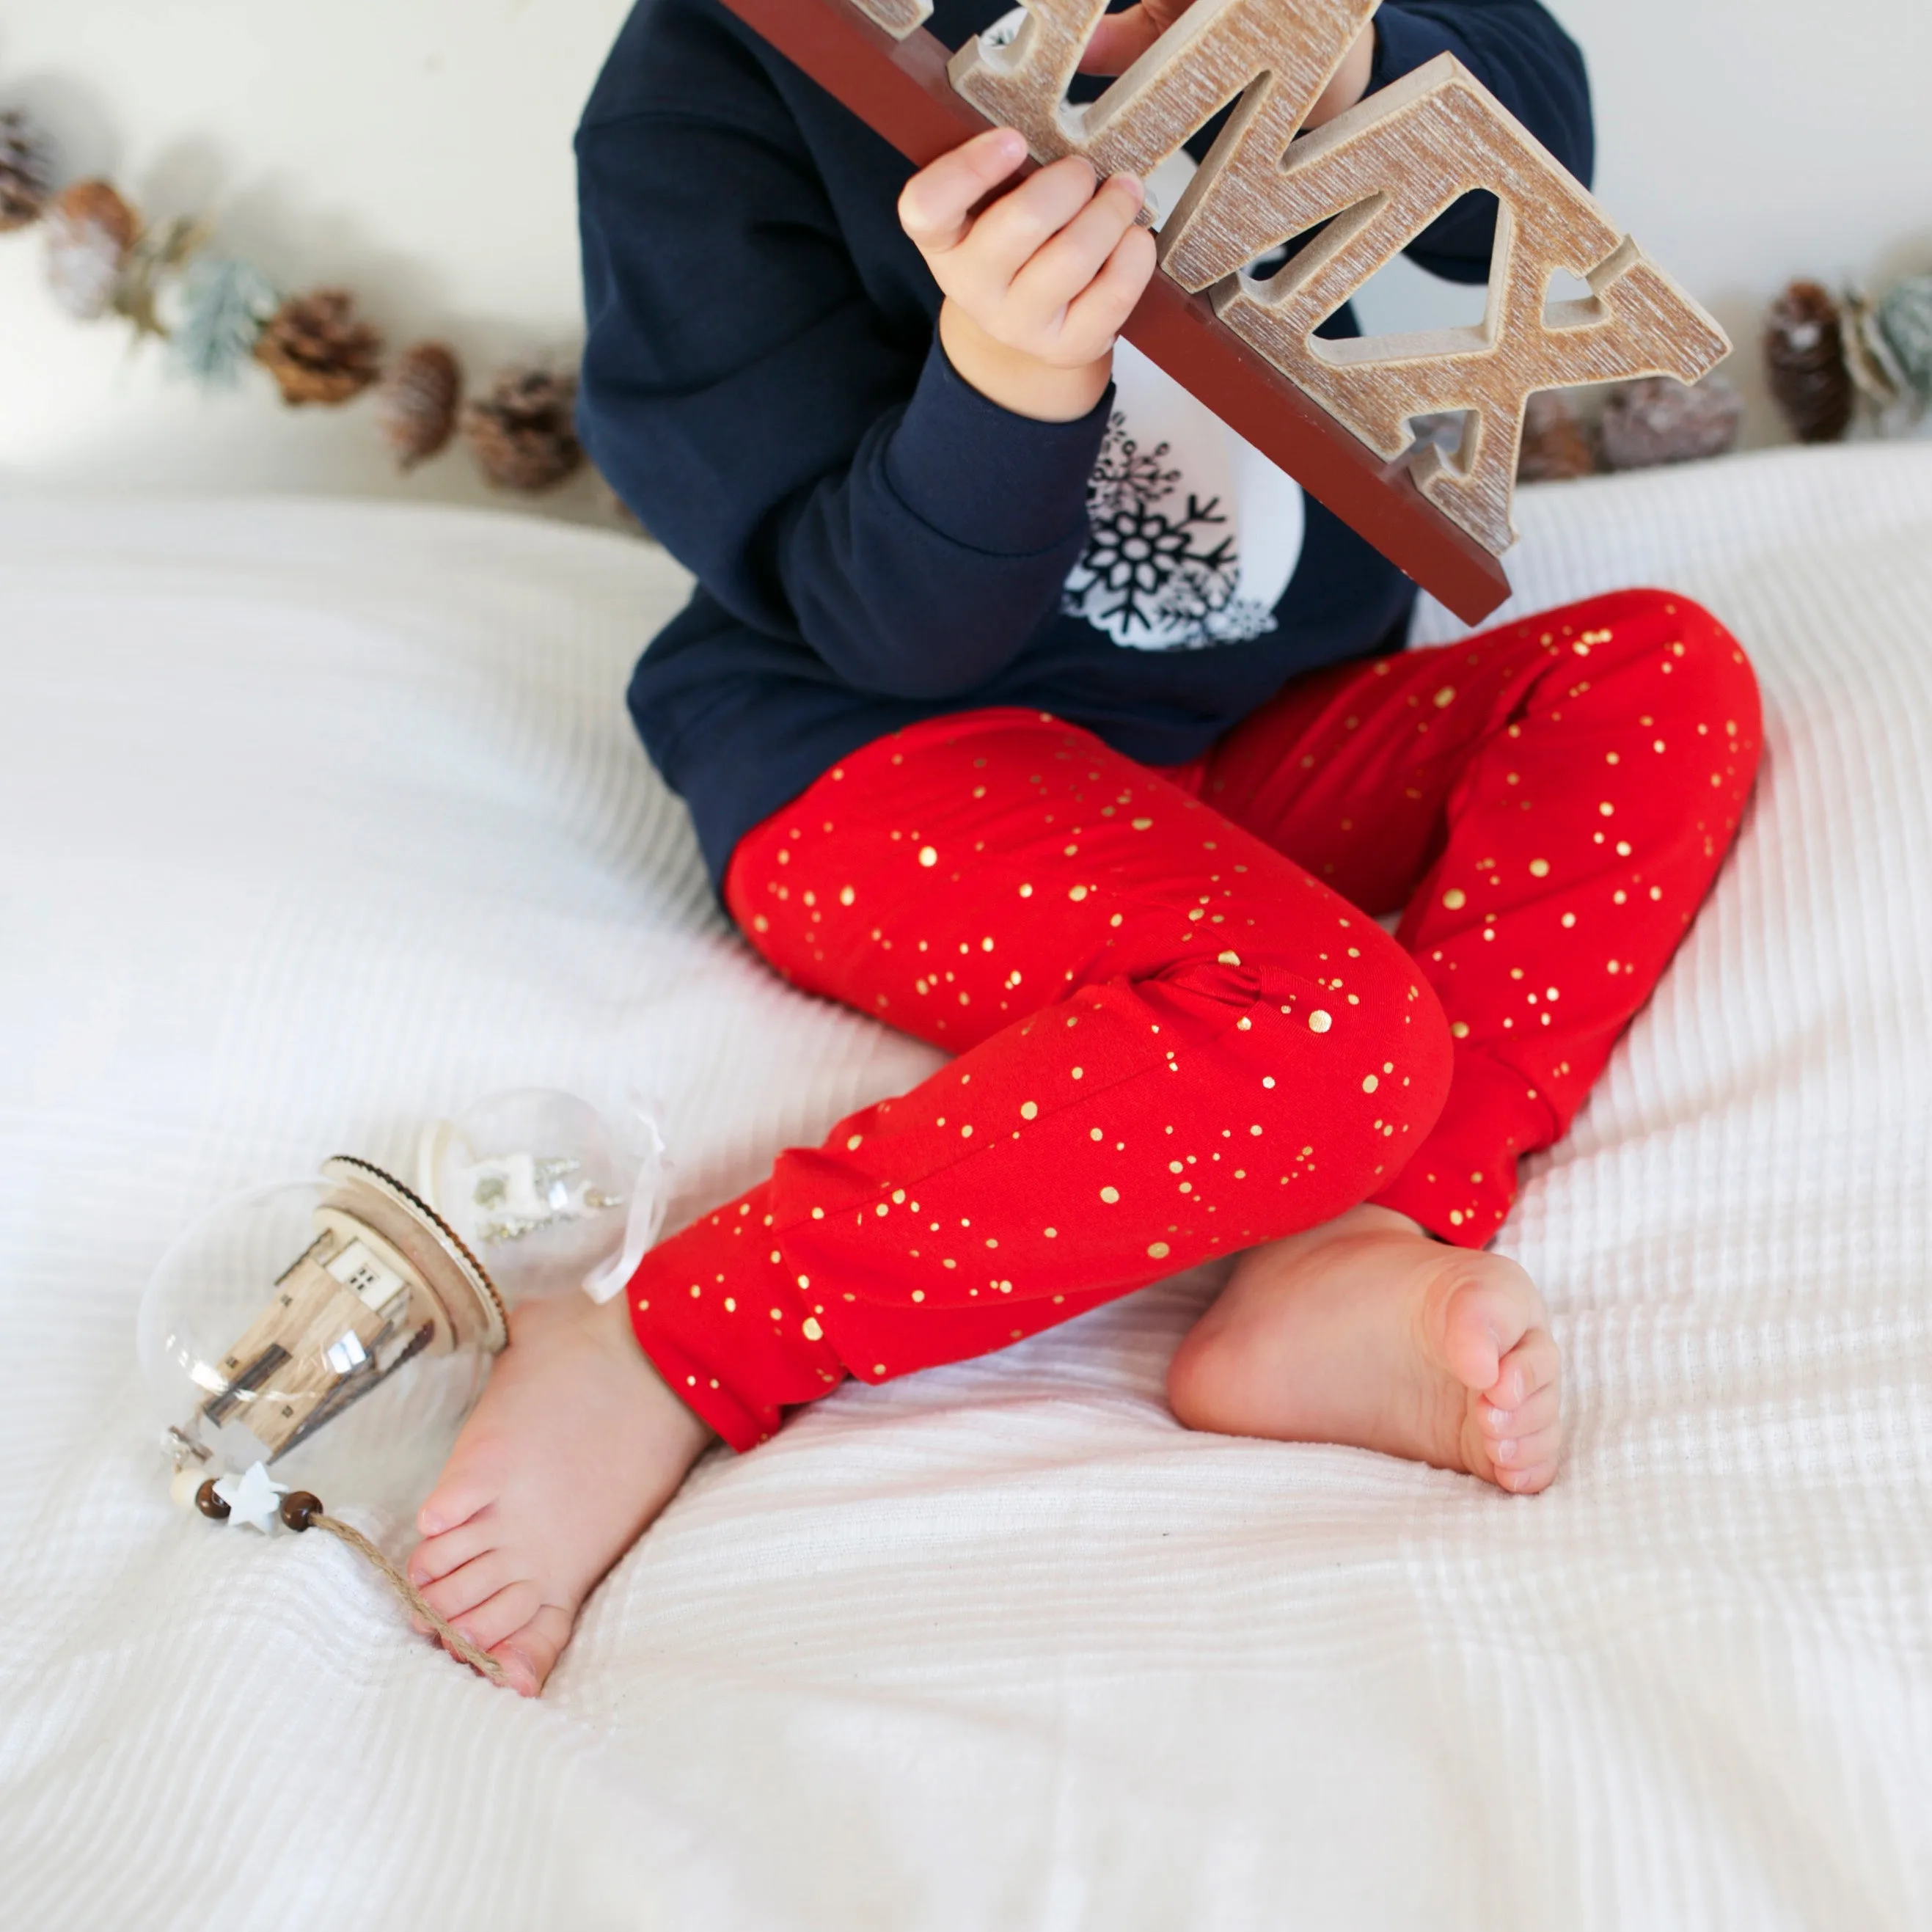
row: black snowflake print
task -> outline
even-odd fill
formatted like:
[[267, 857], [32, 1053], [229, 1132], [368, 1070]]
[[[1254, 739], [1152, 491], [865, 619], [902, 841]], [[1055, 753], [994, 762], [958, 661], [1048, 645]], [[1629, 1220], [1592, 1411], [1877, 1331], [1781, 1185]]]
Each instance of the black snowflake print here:
[[1180, 472], [1164, 466], [1170, 448], [1166, 442], [1146, 450], [1126, 434], [1124, 416], [1116, 412], [1088, 485], [1090, 536], [1085, 550], [1067, 581], [1062, 608], [1111, 632], [1120, 641], [1181, 650], [1254, 637], [1273, 628], [1273, 616], [1235, 596], [1240, 573], [1238, 548], [1217, 497], [1186, 494], [1184, 506], [1174, 502]]
[[1166, 496], [1180, 478], [1180, 470], [1162, 468], [1171, 447], [1164, 441], [1150, 452], [1142, 452], [1136, 440], [1126, 434], [1124, 414], [1117, 410], [1111, 416], [1106, 436], [1088, 485], [1088, 505], [1090, 518], [1094, 523], [1159, 501]]

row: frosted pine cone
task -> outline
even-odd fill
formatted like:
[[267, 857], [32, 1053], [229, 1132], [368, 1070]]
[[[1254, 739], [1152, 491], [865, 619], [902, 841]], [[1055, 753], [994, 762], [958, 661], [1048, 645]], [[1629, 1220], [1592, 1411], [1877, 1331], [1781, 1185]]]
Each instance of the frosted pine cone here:
[[471, 402], [463, 414], [465, 437], [486, 479], [499, 487], [530, 492], [546, 490], [563, 481], [580, 466], [584, 454], [574, 428], [574, 380], [540, 370], [512, 370], [500, 374], [487, 397]]
[[265, 325], [254, 348], [255, 358], [271, 371], [288, 406], [338, 405], [347, 402], [376, 380], [381, 338], [356, 314], [351, 296], [340, 289], [325, 289], [286, 299]]
[[460, 369], [454, 354], [442, 343], [431, 341], [417, 344], [404, 352], [384, 379], [376, 398], [379, 424], [400, 467], [405, 472], [440, 452], [448, 442], [455, 427], [461, 384]]
[[138, 233], [139, 223], [133, 211], [114, 188], [104, 180], [86, 180], [73, 184], [54, 198], [46, 210], [48, 278], [56, 300], [76, 320], [94, 320], [106, 312], [112, 303], [124, 265]]

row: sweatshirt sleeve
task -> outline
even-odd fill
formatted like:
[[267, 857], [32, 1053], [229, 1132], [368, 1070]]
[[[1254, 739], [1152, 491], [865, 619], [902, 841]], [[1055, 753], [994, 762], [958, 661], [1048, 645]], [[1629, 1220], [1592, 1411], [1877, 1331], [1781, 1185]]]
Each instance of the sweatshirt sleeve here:
[[[1376, 52], [1370, 88], [1376, 91], [1446, 51], [1460, 58], [1571, 172], [1588, 186], [1594, 167], [1594, 131], [1588, 76], [1581, 51], [1538, 0], [1390, 0], [1376, 14]], [[1419, 264], [1448, 280], [1481, 282], [1489, 272], [1497, 207], [1492, 194], [1466, 195], [1424, 232], [1407, 251]]]
[[580, 220], [588, 323], [578, 419], [590, 454], [622, 498], [728, 610], [759, 632], [808, 647], [842, 684], [882, 696], [932, 700], [968, 691], [997, 676], [1051, 615], [1086, 536], [1085, 487], [1106, 422], [1108, 400], [1073, 424], [1038, 423], [991, 404], [951, 370], [923, 309], [898, 322], [869, 296], [794, 117], [752, 56], [694, 11], [657, 10], [658, 41], [628, 70], [622, 40], [578, 136]]

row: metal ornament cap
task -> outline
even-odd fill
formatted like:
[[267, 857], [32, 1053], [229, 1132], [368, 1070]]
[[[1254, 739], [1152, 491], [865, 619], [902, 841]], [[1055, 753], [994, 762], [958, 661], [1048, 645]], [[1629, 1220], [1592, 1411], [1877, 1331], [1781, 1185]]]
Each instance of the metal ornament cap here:
[[501, 1352], [509, 1340], [505, 1304], [484, 1268], [455, 1232], [411, 1190], [384, 1170], [358, 1156], [340, 1154], [324, 1161], [320, 1171], [334, 1190], [317, 1211], [318, 1219], [334, 1211], [361, 1224], [398, 1252], [430, 1292], [442, 1318], [439, 1350], [472, 1343], [488, 1354]]

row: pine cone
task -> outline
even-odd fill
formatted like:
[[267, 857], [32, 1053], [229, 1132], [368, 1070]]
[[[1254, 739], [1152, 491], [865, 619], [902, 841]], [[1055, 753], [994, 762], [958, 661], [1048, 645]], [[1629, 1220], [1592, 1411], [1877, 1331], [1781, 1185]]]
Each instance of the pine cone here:
[[452, 350], [440, 342], [427, 340], [406, 350], [384, 379], [376, 397], [378, 423], [402, 470], [407, 471], [443, 449], [454, 430], [461, 386], [460, 368]]
[[470, 402], [463, 415], [465, 438], [487, 480], [499, 487], [534, 492], [551, 488], [574, 472], [583, 462], [583, 453], [574, 429], [574, 380], [540, 370], [511, 370], [500, 374], [488, 397]]
[[1786, 422], [1799, 441], [1810, 444], [1842, 439], [1852, 419], [1854, 388], [1846, 360], [1843, 331], [1838, 305], [1827, 290], [1815, 282], [1798, 280], [1789, 286], [1770, 309], [1763, 342], [1770, 388]]
[[1518, 469], [1518, 480], [1526, 482], [1564, 480], [1594, 473], [1598, 466], [1594, 445], [1573, 399], [1565, 392], [1549, 391], [1533, 394], [1528, 400]]
[[1665, 376], [1641, 379], [1618, 385], [1605, 404], [1600, 430], [1605, 466], [1611, 470], [1628, 470], [1721, 456], [1736, 447], [1742, 422], [1742, 399], [1728, 380], [1713, 375], [1691, 386]]
[[30, 225], [44, 214], [50, 192], [51, 163], [46, 142], [18, 110], [0, 112], [0, 232], [10, 232]]
[[112, 302], [123, 266], [138, 234], [138, 218], [116, 190], [104, 180], [86, 180], [69, 185], [46, 208], [48, 279], [56, 300], [76, 320], [93, 320], [105, 313]]
[[333, 406], [346, 403], [374, 382], [379, 374], [380, 335], [355, 314], [352, 296], [340, 289], [326, 289], [284, 300], [262, 329], [254, 354], [275, 379], [286, 404], [296, 407], [312, 404]]

